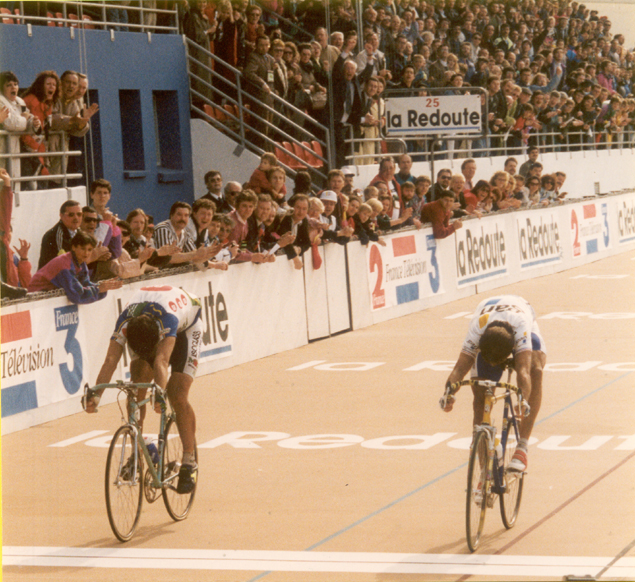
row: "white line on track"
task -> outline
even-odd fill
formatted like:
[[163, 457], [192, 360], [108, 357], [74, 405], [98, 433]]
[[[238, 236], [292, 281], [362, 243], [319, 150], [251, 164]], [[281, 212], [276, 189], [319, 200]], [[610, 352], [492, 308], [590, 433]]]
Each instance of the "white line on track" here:
[[[3, 548], [3, 566], [105, 568], [169, 569], [289, 572], [325, 572], [453, 575], [514, 576], [558, 578], [570, 575], [581, 576], [595, 576], [615, 558], [608, 557], [495, 555], [375, 553], [342, 552], [215, 550], [142, 549], [132, 548], [17, 547], [8, 546]], [[635, 558], [621, 558], [603, 574], [603, 578], [635, 580]]]

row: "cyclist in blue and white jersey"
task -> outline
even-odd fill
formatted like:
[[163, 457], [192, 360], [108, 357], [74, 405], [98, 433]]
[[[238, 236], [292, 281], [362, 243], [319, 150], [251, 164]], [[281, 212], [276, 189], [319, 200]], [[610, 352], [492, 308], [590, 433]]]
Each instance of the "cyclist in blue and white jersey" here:
[[[198, 298], [179, 288], [164, 285], [144, 287], [136, 291], [119, 317], [107, 351], [106, 357], [96, 381], [97, 385], [110, 382], [127, 342], [132, 356], [130, 368], [132, 382], [147, 383], [154, 381], [165, 390], [176, 414], [176, 423], [183, 446], [183, 456], [177, 489], [180, 494], [193, 491], [198, 469], [195, 456], [195, 435], [196, 421], [194, 411], [188, 400], [188, 394], [197, 370], [203, 331], [201, 316], [201, 304]], [[86, 412], [96, 412], [101, 392], [86, 402]], [[141, 427], [145, 416], [145, 407], [141, 409], [140, 423]], [[172, 366], [171, 376], [168, 372], [168, 366]], [[143, 398], [145, 393], [139, 393], [139, 399]]]
[[[527, 469], [527, 445], [540, 407], [542, 395], [542, 375], [546, 360], [546, 347], [538, 327], [534, 310], [526, 300], [518, 296], [510, 295], [502, 295], [486, 299], [478, 305], [472, 319], [458, 359], [448, 378], [446, 385], [461, 381], [470, 370], [473, 378], [500, 381], [507, 358], [513, 355], [518, 386], [530, 407], [530, 413], [521, 420], [519, 429], [520, 437], [517, 447], [508, 469], [521, 472]], [[475, 426], [482, 422], [484, 402], [484, 389], [473, 387], [474, 399], [473, 405]], [[455, 397], [449, 397], [444, 410], [448, 412], [452, 410]]]

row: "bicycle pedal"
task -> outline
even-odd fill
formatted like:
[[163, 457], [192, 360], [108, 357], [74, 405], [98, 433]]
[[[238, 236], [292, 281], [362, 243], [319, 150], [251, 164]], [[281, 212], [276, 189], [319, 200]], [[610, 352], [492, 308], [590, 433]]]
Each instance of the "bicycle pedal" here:
[[490, 493], [487, 500], [487, 507], [489, 508], [493, 508], [495, 502], [496, 494]]

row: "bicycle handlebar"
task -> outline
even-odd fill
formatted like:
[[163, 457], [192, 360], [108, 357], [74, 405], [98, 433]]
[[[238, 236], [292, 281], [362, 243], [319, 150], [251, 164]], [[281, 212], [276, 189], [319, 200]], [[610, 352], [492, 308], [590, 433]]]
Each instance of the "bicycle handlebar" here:
[[446, 385], [443, 396], [439, 401], [439, 405], [443, 411], [449, 402], [455, 401], [454, 395], [460, 387], [467, 385], [478, 386], [494, 389], [501, 388], [516, 393], [518, 397], [518, 402], [524, 417], [530, 413], [530, 405], [524, 400], [521, 389], [514, 385], [504, 382], [497, 382], [486, 380], [471, 379], [461, 381]]
[[120, 380], [114, 383], [109, 383], [97, 384], [91, 388], [86, 382], [84, 389], [84, 393], [81, 399], [83, 409], [86, 410], [86, 405], [89, 400], [94, 399], [96, 406], [99, 404], [100, 394], [106, 389], [115, 388], [132, 395], [136, 396], [138, 389], [146, 389], [151, 388], [153, 397], [158, 390], [161, 397], [165, 398], [165, 390], [153, 382], [147, 383], [127, 382]]

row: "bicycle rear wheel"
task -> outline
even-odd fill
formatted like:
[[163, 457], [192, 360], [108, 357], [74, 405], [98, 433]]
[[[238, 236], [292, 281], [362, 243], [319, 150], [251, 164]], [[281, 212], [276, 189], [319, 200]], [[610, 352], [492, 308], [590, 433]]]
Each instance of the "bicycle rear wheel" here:
[[[197, 484], [196, 482], [194, 488], [189, 494], [180, 494], [175, 491], [178, 481], [178, 476], [181, 465], [183, 450], [182, 443], [178, 431], [175, 419], [171, 418], [166, 425], [165, 436], [165, 443], [163, 451], [163, 473], [162, 480], [164, 484], [162, 491], [163, 498], [166, 509], [171, 518], [176, 521], [180, 521], [186, 518], [194, 501]], [[198, 462], [197, 452], [196, 457]]]
[[521, 502], [525, 474], [523, 473], [508, 471], [507, 467], [513, 456], [514, 450], [508, 445], [505, 451], [503, 481], [505, 485], [505, 493], [500, 495], [500, 510], [503, 523], [506, 529], [511, 529], [515, 524], [518, 514]]
[[139, 448], [136, 454], [134, 449], [136, 441], [134, 430], [130, 425], [124, 425], [117, 430], [111, 442], [108, 453], [105, 477], [105, 495], [108, 518], [114, 534], [120, 541], [125, 542], [132, 538], [140, 517], [143, 493], [142, 454]]
[[487, 507], [487, 499], [490, 484], [487, 480], [488, 440], [486, 432], [480, 431], [476, 433], [470, 455], [468, 470], [466, 505], [466, 530], [467, 540], [470, 551], [474, 552], [478, 547], [483, 529]]

